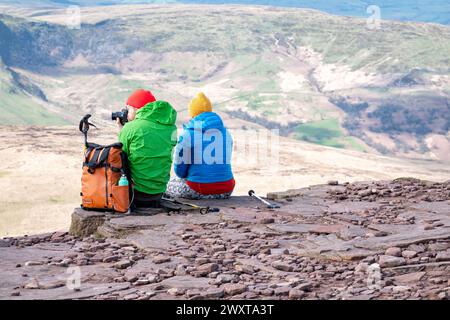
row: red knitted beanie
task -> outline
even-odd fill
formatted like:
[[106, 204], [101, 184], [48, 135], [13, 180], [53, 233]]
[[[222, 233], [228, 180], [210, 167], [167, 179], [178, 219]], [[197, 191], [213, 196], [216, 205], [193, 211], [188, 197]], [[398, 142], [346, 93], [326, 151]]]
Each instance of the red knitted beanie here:
[[156, 99], [150, 91], [149, 91], [141, 89], [137, 90], [129, 97], [127, 101], [127, 105], [131, 106], [137, 109], [139, 109], [143, 107], [149, 103], [155, 102], [157, 100]]

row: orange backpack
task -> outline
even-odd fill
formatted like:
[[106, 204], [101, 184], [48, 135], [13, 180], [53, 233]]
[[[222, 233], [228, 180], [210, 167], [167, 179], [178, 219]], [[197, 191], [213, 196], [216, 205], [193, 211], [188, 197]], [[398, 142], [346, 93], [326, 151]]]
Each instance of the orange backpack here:
[[90, 115], [86, 115], [80, 122], [80, 131], [84, 133], [85, 137], [85, 154], [81, 182], [81, 191], [82, 203], [81, 207], [85, 209], [104, 210], [122, 213], [128, 212], [130, 205], [130, 186], [119, 186], [118, 183], [122, 175], [128, 173], [126, 156], [122, 151], [122, 143], [117, 143], [106, 146], [99, 145], [87, 142], [87, 133], [90, 125], [95, 126], [88, 122]]

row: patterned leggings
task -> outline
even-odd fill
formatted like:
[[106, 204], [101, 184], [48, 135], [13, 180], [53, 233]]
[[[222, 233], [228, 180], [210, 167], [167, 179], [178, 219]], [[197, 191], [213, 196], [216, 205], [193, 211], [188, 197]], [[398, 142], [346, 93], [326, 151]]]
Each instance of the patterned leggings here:
[[186, 180], [176, 177], [172, 177], [169, 182], [167, 188], [166, 195], [172, 198], [181, 198], [194, 200], [207, 199], [227, 199], [231, 196], [232, 192], [223, 194], [213, 195], [203, 195], [193, 190], [186, 184]]

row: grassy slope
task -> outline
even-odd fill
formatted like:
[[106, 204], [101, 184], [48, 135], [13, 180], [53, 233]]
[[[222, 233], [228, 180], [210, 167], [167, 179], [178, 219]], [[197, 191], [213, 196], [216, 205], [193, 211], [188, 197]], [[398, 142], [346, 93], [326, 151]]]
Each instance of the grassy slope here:
[[363, 152], [366, 149], [352, 137], [346, 137], [344, 132], [342, 131], [340, 123], [337, 119], [329, 119], [325, 120], [307, 123], [298, 126], [294, 135], [294, 137], [300, 140], [311, 142], [322, 145], [339, 148], [345, 148]]
[[4, 124], [13, 125], [61, 125], [68, 124], [70, 123], [57, 115], [50, 112], [40, 105], [34, 102], [27, 96], [19, 94], [20, 95], [12, 94], [14, 95], [2, 93], [0, 95], [0, 122], [3, 126]]
[[3, 125], [7, 124], [10, 125], [24, 124], [31, 125], [61, 125], [68, 124], [68, 122], [59, 116], [51, 112], [50, 112], [19, 89], [11, 84], [11, 80], [7, 71], [1, 68], [1, 63], [0, 66], [0, 123]]

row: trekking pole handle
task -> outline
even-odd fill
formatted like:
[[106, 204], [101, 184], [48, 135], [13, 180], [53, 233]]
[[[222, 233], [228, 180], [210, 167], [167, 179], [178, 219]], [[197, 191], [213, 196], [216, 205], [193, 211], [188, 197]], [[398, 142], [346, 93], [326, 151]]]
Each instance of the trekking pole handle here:
[[91, 114], [86, 114], [81, 120], [79, 124], [79, 129], [82, 133], [86, 133], [89, 129], [89, 119], [91, 116]]
[[251, 190], [248, 192], [249, 196], [254, 197], [258, 199], [267, 205], [269, 206], [273, 205], [271, 203], [263, 199], [257, 195], [256, 194], [254, 190]]

